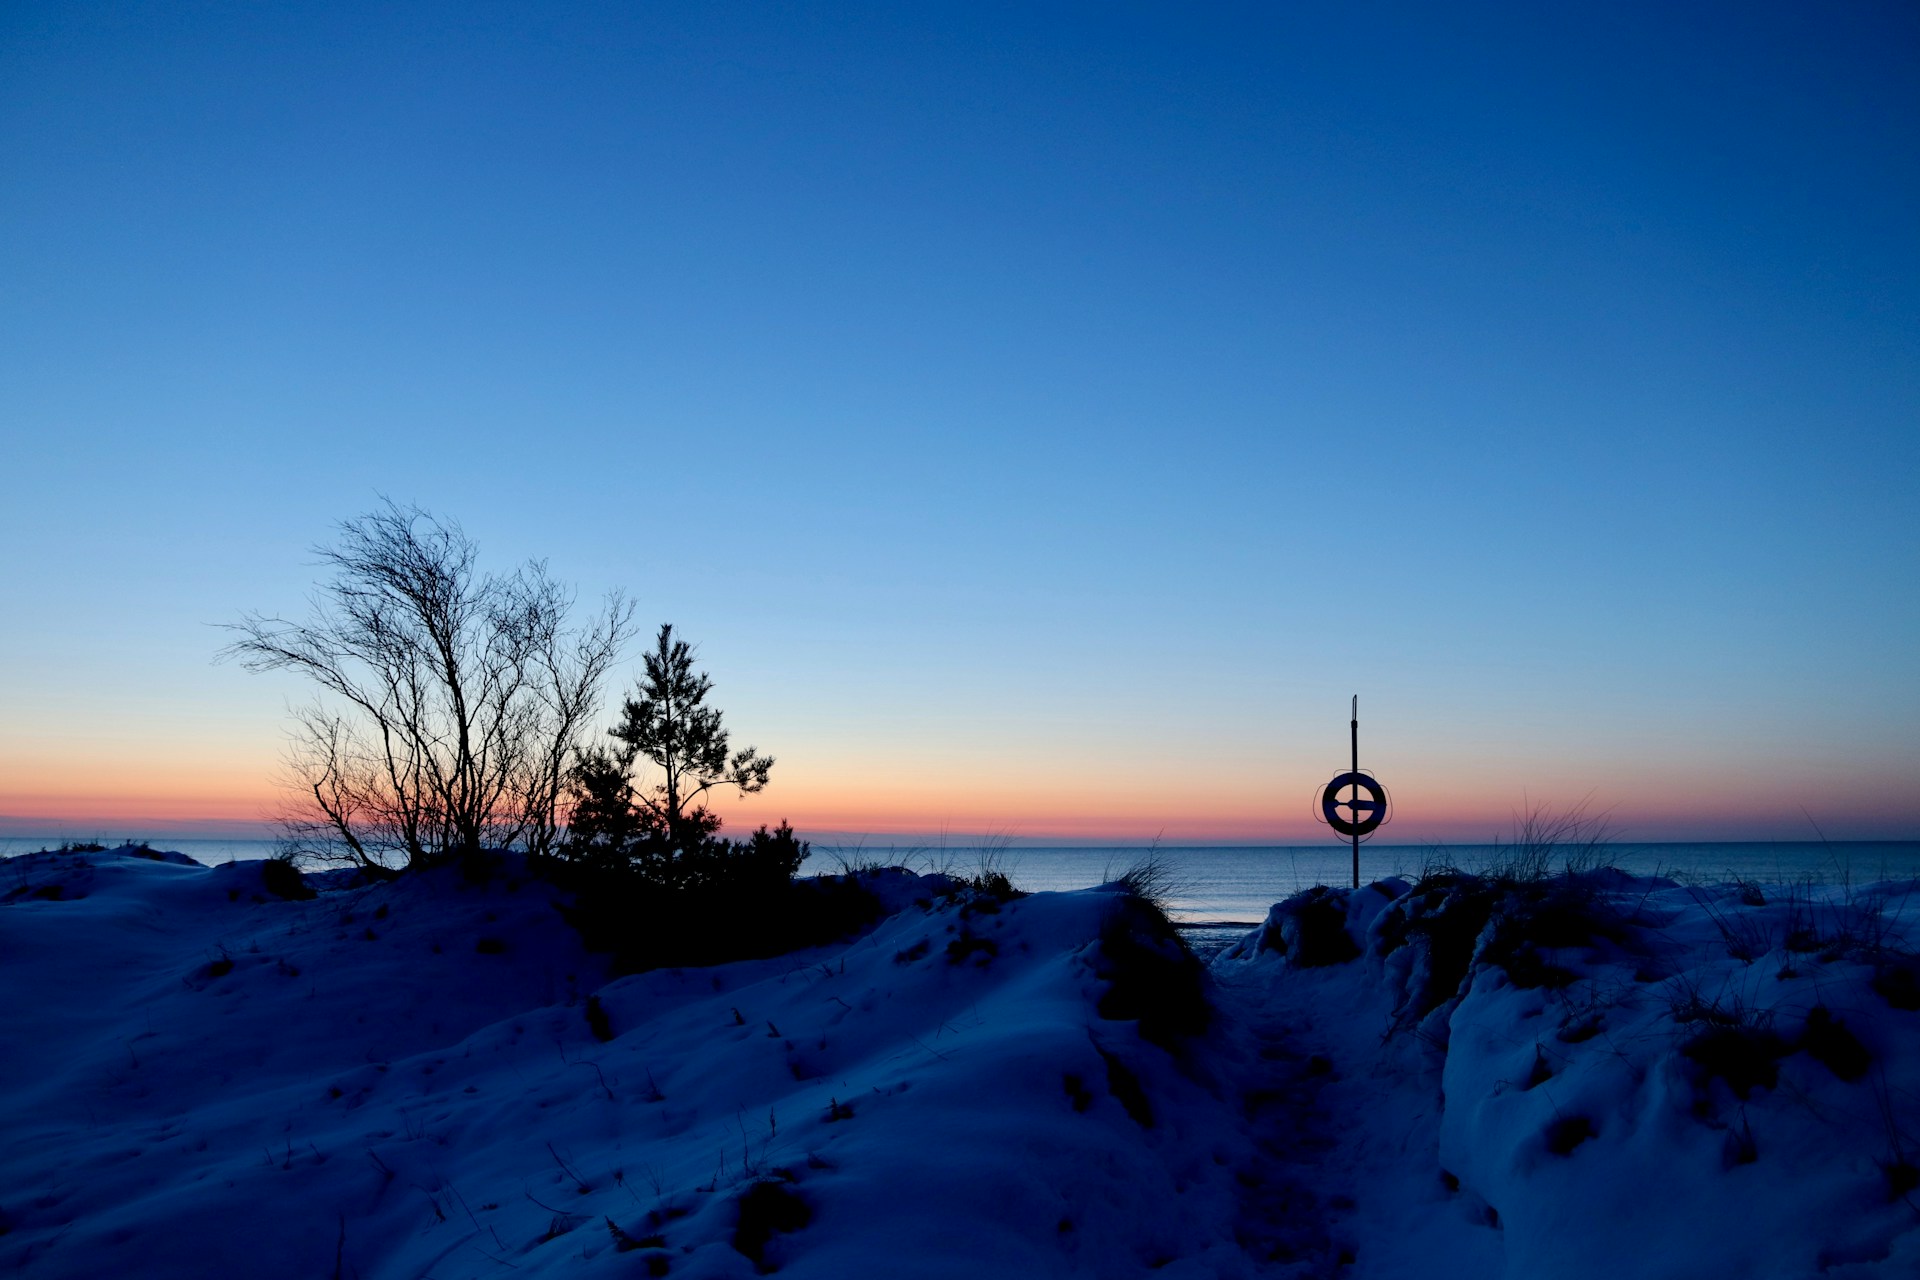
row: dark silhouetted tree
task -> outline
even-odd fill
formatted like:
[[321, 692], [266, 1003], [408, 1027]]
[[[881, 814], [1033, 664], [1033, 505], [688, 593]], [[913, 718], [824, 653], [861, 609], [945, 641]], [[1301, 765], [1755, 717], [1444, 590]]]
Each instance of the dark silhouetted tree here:
[[636, 798], [676, 841], [697, 839], [717, 829], [719, 821], [706, 806], [706, 795], [716, 787], [733, 787], [746, 794], [757, 793], [766, 787], [774, 760], [747, 747], [729, 756], [729, 738], [719, 709], [704, 704], [713, 684], [708, 676], [693, 670], [693, 651], [686, 641], [674, 640], [671, 624], [661, 625], [654, 650], [644, 656], [645, 675], [633, 695], [624, 702], [622, 722], [611, 731], [612, 736], [662, 769], [662, 782]]
[[[724, 787], [750, 795], [766, 788], [774, 760], [748, 747], [732, 753], [720, 709], [706, 705], [712, 679], [694, 670], [692, 648], [663, 624], [653, 650], [644, 656], [644, 677], [623, 704], [622, 719], [609, 733], [619, 746], [582, 752], [569, 780], [574, 803], [565, 853], [577, 862], [609, 868], [634, 867], [649, 881], [678, 886], [724, 875], [720, 868], [730, 854], [754, 850], [774, 856], [772, 840], [779, 843], [778, 861], [794, 849], [793, 867], [806, 853], [783, 822], [780, 832], [763, 832], [736, 849], [712, 838], [723, 823], [707, 804], [710, 793]], [[634, 769], [643, 758], [659, 769], [658, 781], [644, 788], [635, 784]]]
[[300, 714], [292, 761], [303, 802], [285, 821], [294, 848], [315, 858], [388, 868], [420, 866], [504, 848], [550, 853], [559, 842], [562, 797], [605, 676], [631, 632], [632, 606], [616, 593], [584, 627], [568, 626], [574, 596], [534, 560], [504, 576], [478, 574], [476, 546], [455, 523], [387, 502], [381, 509], [340, 524], [337, 544], [316, 549], [333, 576], [318, 587], [306, 622], [249, 613], [234, 628], [240, 636], [222, 652], [252, 670], [294, 670], [318, 683], [323, 697]]
[[614, 972], [631, 972], [664, 965], [706, 964], [777, 954], [842, 936], [877, 917], [880, 900], [854, 879], [794, 879], [809, 850], [784, 820], [773, 830], [763, 825], [742, 841], [719, 838], [722, 820], [709, 806], [713, 793], [727, 788], [750, 795], [766, 788], [774, 761], [751, 748], [732, 751], [720, 710], [708, 704], [712, 680], [694, 669], [693, 649], [663, 625], [638, 682], [610, 733], [611, 744], [581, 752], [569, 777], [570, 818], [556, 878], [579, 892], [565, 911], [591, 949], [609, 951]]

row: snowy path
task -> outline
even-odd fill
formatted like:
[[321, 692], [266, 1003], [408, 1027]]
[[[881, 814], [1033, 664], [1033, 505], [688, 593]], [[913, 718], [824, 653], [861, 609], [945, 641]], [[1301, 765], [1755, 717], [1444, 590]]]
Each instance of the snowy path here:
[[1240, 1242], [1254, 1259], [1305, 1275], [1326, 1275], [1355, 1259], [1349, 1220], [1355, 1202], [1340, 1150], [1340, 1131], [1328, 1113], [1324, 1094], [1332, 1079], [1331, 1061], [1313, 1027], [1275, 997], [1273, 985], [1239, 975], [1223, 976], [1214, 989], [1222, 1032], [1242, 1038], [1252, 1052], [1239, 1059], [1250, 1068], [1237, 1083], [1256, 1159], [1236, 1176], [1241, 1214]]
[[1351, 999], [1339, 974], [1312, 970], [1285, 972], [1224, 964], [1213, 971], [1221, 1035], [1235, 1045], [1233, 1084], [1242, 1100], [1255, 1159], [1238, 1177], [1241, 1245], [1274, 1275], [1373, 1277], [1495, 1277], [1503, 1273], [1500, 1232], [1488, 1222], [1484, 1207], [1446, 1186], [1438, 1160], [1439, 1089], [1432, 1071], [1421, 1067], [1415, 1044], [1382, 1042], [1389, 1011], [1379, 1002]]

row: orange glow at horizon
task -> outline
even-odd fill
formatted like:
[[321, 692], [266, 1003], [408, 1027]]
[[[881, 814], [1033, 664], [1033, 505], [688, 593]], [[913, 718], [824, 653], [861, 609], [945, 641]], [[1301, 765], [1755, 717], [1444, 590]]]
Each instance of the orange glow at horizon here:
[[[1314, 844], [1330, 838], [1309, 809], [1320, 778], [1301, 767], [1276, 767], [1264, 778], [1215, 779], [1182, 787], [1148, 785], [1138, 774], [1064, 779], [953, 769], [908, 778], [841, 760], [839, 770], [792, 768], [761, 796], [722, 798], [715, 806], [732, 834], [787, 819], [801, 832], [895, 835], [920, 843], [945, 831], [958, 841], [987, 834], [1020, 840], [1214, 842]], [[1618, 839], [1752, 838], [1713, 833], [1770, 831], [1776, 839], [1818, 839], [1831, 822], [1850, 822], [1908, 839], [1915, 815], [1881, 779], [1836, 779], [1808, 773], [1790, 781], [1736, 773], [1668, 780], [1657, 790], [1625, 770], [1594, 768], [1595, 785], [1509, 795], [1432, 771], [1393, 787], [1394, 821], [1375, 838], [1380, 843], [1447, 841], [1475, 843], [1510, 834], [1516, 812], [1532, 799], [1562, 810], [1590, 793], [1593, 812], [1608, 811]], [[72, 759], [0, 757], [0, 816], [19, 830], [36, 818], [62, 825], [108, 823], [133, 828], [144, 822], [184, 829], [195, 823], [267, 826], [298, 798], [280, 785], [276, 764], [219, 750], [198, 754], [185, 750], [165, 763], [109, 749], [83, 766]], [[1381, 773], [1389, 783], [1413, 771], [1404, 759]], [[1580, 776], [1575, 762], [1566, 762], [1541, 778]]]

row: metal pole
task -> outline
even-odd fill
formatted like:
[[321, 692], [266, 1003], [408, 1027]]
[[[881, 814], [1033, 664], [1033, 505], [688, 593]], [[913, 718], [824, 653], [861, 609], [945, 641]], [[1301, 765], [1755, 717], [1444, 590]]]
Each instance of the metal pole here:
[[1358, 802], [1361, 792], [1358, 765], [1358, 746], [1357, 695], [1353, 695], [1351, 729], [1352, 759], [1351, 767], [1353, 776], [1352, 795], [1355, 802], [1352, 812], [1355, 829], [1352, 839], [1352, 886], [1356, 891], [1360, 886], [1359, 859], [1360, 836], [1357, 828], [1360, 818]]

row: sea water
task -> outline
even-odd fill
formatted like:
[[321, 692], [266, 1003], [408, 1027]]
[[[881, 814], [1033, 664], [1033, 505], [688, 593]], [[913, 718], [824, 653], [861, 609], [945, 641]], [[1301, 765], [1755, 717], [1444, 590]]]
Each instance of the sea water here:
[[[1704, 883], [1737, 880], [1759, 883], [1864, 883], [1920, 878], [1920, 841], [1619, 843], [1607, 846], [1604, 860], [1626, 871]], [[1313, 885], [1346, 885], [1352, 876], [1351, 847], [1329, 843], [1312, 845], [1244, 846], [1161, 846], [1156, 852], [1169, 877], [1168, 899], [1175, 919], [1189, 926], [1249, 926], [1262, 920], [1272, 904]], [[1147, 856], [1141, 846], [1011, 846], [896, 850], [870, 843], [847, 851], [816, 844], [803, 873], [832, 873], [846, 862], [906, 865], [915, 870], [946, 870], [964, 876], [991, 864], [1006, 872], [1017, 887], [1033, 891], [1083, 888], [1111, 880]], [[1472, 871], [1490, 866], [1512, 850], [1490, 845], [1421, 846], [1362, 845], [1360, 869], [1363, 882], [1394, 876], [1411, 878], [1442, 864]], [[148, 841], [153, 847], [183, 853], [209, 865], [272, 856], [276, 846], [272, 840], [159, 838]], [[0, 857], [59, 846], [62, 838], [0, 837]]]
[[[1603, 861], [1632, 873], [1665, 875], [1691, 882], [1731, 881], [1853, 883], [1920, 877], [1920, 842], [1704, 842], [1700, 843], [1623, 843], [1606, 846]], [[1259, 922], [1272, 904], [1313, 885], [1350, 885], [1353, 873], [1351, 846], [1328, 845], [1235, 847], [1163, 846], [1157, 852], [1174, 882], [1170, 898], [1175, 918], [1188, 923]], [[1081, 887], [1111, 879], [1146, 856], [1142, 848], [1013, 847], [996, 857], [1018, 887], [1033, 889]], [[1511, 848], [1488, 845], [1362, 845], [1359, 871], [1363, 883], [1394, 876], [1410, 878], [1440, 866], [1479, 871], [1512, 854]], [[964, 849], [954, 859], [957, 870], [970, 870]]]

